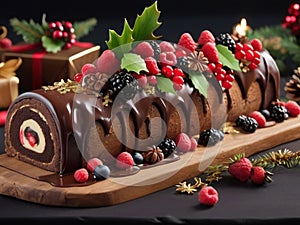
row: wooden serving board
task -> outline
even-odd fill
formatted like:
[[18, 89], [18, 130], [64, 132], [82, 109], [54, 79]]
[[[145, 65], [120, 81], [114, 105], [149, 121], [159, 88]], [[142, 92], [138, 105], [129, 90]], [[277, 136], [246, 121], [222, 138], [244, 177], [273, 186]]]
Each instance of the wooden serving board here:
[[0, 155], [0, 194], [1, 194], [36, 203], [55, 206], [80, 207], [97, 207], [117, 204], [138, 198], [145, 195], [176, 185], [180, 182], [200, 175], [202, 171], [206, 169], [208, 165], [219, 164], [227, 160], [235, 154], [245, 152], [247, 157], [254, 154], [268, 149], [300, 138], [300, 117], [295, 118], [290, 118], [283, 122], [270, 127], [257, 129], [253, 134], [225, 134], [224, 140], [215, 146], [209, 147], [200, 147], [194, 151], [181, 155], [179, 160], [165, 164], [142, 169], [137, 173], [133, 175], [122, 177], [111, 177], [107, 179], [87, 186], [77, 187], [57, 187], [53, 186], [47, 182], [37, 180], [36, 177], [49, 174], [51, 173], [5, 155]]

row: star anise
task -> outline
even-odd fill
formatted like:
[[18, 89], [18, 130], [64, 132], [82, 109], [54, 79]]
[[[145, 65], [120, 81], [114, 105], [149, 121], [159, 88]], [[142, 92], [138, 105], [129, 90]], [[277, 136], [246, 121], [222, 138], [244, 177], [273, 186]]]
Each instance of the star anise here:
[[189, 62], [188, 66], [191, 70], [196, 71], [202, 72], [207, 70], [208, 59], [205, 57], [202, 51], [197, 52], [197, 51], [194, 52], [188, 55], [188, 57], [187, 57]]

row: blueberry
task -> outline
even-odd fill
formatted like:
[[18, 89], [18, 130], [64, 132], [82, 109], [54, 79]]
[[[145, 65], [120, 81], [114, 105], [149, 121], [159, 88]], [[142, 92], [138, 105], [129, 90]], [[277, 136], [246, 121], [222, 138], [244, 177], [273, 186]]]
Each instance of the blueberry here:
[[143, 162], [143, 157], [141, 153], [135, 152], [134, 154], [133, 152], [133, 157], [135, 164], [142, 164]]
[[94, 171], [94, 175], [97, 180], [103, 180], [109, 177], [110, 175], [110, 170], [108, 166], [104, 165], [99, 165], [95, 167]]

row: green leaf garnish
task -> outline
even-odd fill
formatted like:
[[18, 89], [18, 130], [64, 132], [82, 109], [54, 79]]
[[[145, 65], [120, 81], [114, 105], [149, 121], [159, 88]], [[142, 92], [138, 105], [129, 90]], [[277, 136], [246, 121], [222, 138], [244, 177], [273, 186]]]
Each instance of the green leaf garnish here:
[[205, 97], [207, 98], [208, 82], [205, 76], [204, 75], [199, 73], [195, 71], [190, 71], [189, 74], [189, 76], [194, 86], [199, 92], [201, 94]]
[[[106, 43], [109, 49], [113, 49], [123, 45], [126, 44], [133, 42], [134, 40], [132, 36], [132, 30], [129, 25], [126, 19], [124, 19], [124, 23], [123, 30], [121, 35], [118, 35], [115, 31], [110, 29], [109, 32], [109, 41], [106, 41]], [[124, 52], [129, 52], [130, 49], [125, 49]], [[131, 46], [129, 45], [125, 45], [129, 47]]]
[[45, 49], [47, 52], [56, 53], [60, 51], [61, 51], [61, 50], [65, 43], [62, 39], [57, 39], [55, 40], [47, 36], [42, 36], [41, 41], [42, 39], [42, 45]]
[[139, 73], [142, 71], [148, 72], [148, 70], [146, 66], [146, 64], [144, 60], [140, 55], [133, 53], [125, 53], [122, 59], [121, 60], [121, 69], [125, 69], [128, 71], [132, 71], [138, 73]]
[[220, 62], [225, 66], [226, 66], [232, 69], [237, 71], [241, 71], [241, 69], [239, 65], [239, 61], [236, 59], [232, 53], [228, 48], [229, 47], [219, 44], [217, 44], [216, 47], [218, 51], [219, 55]]
[[172, 81], [168, 78], [164, 77], [166, 76], [157, 75], [156, 77], [157, 81], [157, 88], [162, 92], [170, 93], [175, 94], [176, 94], [176, 91], [174, 90]]
[[160, 38], [162, 36], [156, 36], [155, 37], [154, 32], [161, 24], [162, 23], [158, 21], [160, 15], [160, 11], [158, 11], [157, 6], [157, 1], [150, 6], [145, 8], [142, 14], [137, 16], [137, 17], [134, 24], [133, 31], [133, 36], [135, 40], [135, 41], [146, 40], [155, 40]]
[[17, 35], [21, 35], [24, 41], [25, 42], [31, 44], [40, 42], [41, 38], [44, 34], [45, 32], [42, 26], [31, 19], [29, 22], [25, 20], [20, 20], [17, 18], [13, 18], [11, 19], [10, 20], [10, 24], [13, 28]]

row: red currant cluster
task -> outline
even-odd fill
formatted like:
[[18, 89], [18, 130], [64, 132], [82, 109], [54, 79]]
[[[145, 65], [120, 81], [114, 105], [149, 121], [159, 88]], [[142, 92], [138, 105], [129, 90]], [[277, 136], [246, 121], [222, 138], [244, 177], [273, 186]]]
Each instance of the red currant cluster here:
[[240, 66], [243, 72], [248, 72], [249, 70], [253, 70], [257, 68], [257, 67], [260, 62], [260, 49], [258, 49], [250, 43], [246, 43], [242, 44], [243, 43], [238, 43], [236, 44], [235, 53], [235, 58], [240, 61]]
[[288, 8], [288, 12], [284, 19], [282, 23], [282, 26], [291, 30], [292, 34], [299, 38], [300, 38], [300, 4], [298, 3], [291, 3]]
[[213, 72], [217, 80], [221, 85], [222, 88], [226, 89], [230, 89], [232, 86], [232, 84], [235, 79], [234, 75], [233, 74], [233, 70], [227, 67], [225, 67], [221, 64], [223, 63], [217, 62], [219, 63], [209, 63], [208, 66], [210, 70], [211, 71]]
[[184, 73], [181, 68], [175, 67], [173, 68], [172, 66], [168, 65], [164, 65], [161, 70], [162, 74], [166, 77], [170, 79], [173, 83], [173, 88], [176, 90], [181, 90], [183, 86], [184, 82]]
[[71, 47], [75, 42], [76, 40], [76, 36], [74, 32], [74, 28], [72, 23], [68, 21], [58, 21], [54, 22], [50, 22], [48, 25], [48, 31], [51, 37], [55, 40], [63, 40], [65, 43], [64, 48], [67, 49]]

